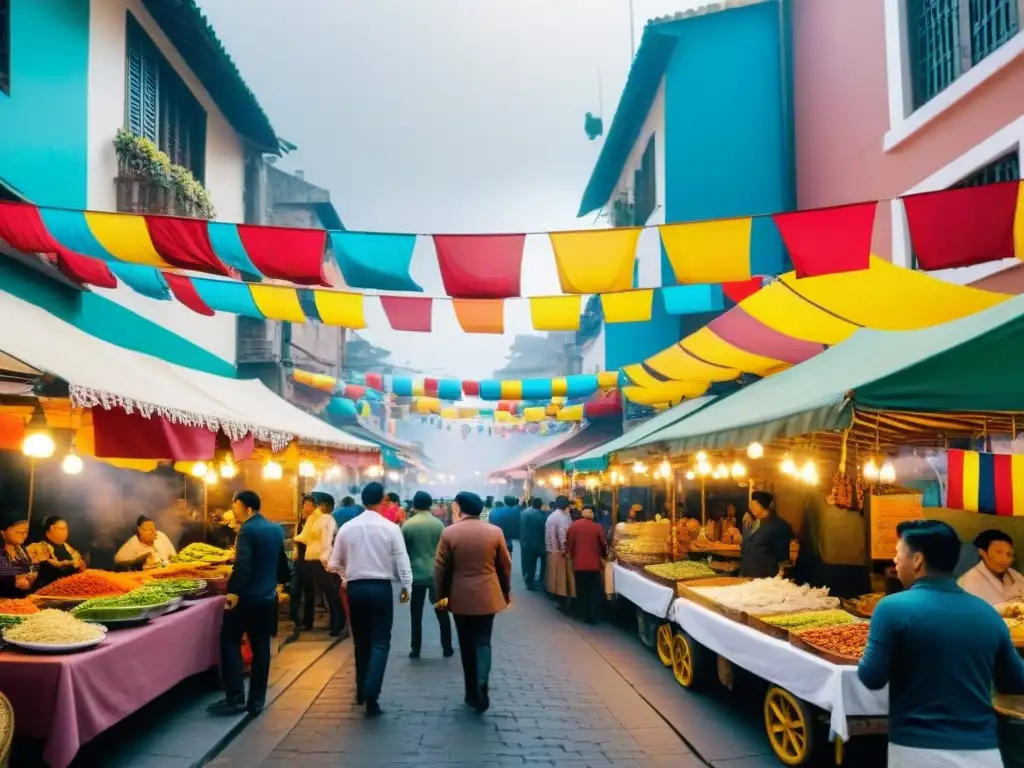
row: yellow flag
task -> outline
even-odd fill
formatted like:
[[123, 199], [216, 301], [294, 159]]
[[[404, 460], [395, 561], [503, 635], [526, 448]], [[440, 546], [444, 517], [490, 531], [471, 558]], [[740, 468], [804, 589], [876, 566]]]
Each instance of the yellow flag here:
[[680, 284], [721, 283], [746, 280], [751, 277], [750, 264], [750, 249], [752, 226], [752, 218], [747, 217], [699, 222], [662, 225], [659, 229], [667, 257]]
[[633, 286], [637, 241], [642, 230], [638, 228], [617, 228], [613, 229], [549, 233], [549, 237], [553, 248], [562, 291], [573, 294], [593, 294], [630, 290]]
[[605, 322], [610, 323], [641, 322], [649, 321], [652, 317], [653, 297], [654, 293], [653, 289], [642, 289], [625, 292], [602, 294], [601, 299]]

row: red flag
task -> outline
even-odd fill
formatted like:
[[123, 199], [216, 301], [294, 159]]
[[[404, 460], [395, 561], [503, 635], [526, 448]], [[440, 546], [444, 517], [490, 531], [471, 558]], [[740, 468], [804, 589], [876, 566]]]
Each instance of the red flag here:
[[145, 220], [150, 237], [156, 251], [171, 265], [183, 269], [228, 276], [231, 272], [216, 255], [209, 237], [208, 221], [201, 219], [181, 218], [165, 216], [145, 215]]
[[20, 203], [2, 202], [0, 206], [0, 238], [16, 249], [25, 253], [61, 253], [66, 251], [49, 233], [36, 206]]
[[424, 392], [426, 396], [433, 397], [438, 397], [438, 392], [439, 382], [437, 378], [425, 377], [424, 380]]
[[237, 228], [240, 239], [252, 263], [265, 277], [282, 280], [302, 285], [328, 285], [324, 272], [326, 232], [321, 230], [239, 224]]
[[989, 185], [952, 189], [903, 197], [914, 253], [921, 270], [932, 270], [968, 266], [1015, 257], [1014, 226], [1020, 182], [1014, 181]]
[[380, 296], [380, 300], [391, 327], [395, 330], [419, 332], [430, 332], [432, 328], [432, 299], [425, 297]]
[[56, 257], [58, 269], [68, 278], [80, 284], [112, 289], [117, 288], [118, 282], [106, 263], [101, 260], [75, 254], [65, 251]]
[[724, 283], [722, 285], [722, 290], [726, 297], [738, 304], [761, 289], [762, 285], [762, 279], [758, 276], [748, 280]]
[[783, 239], [799, 278], [869, 269], [871, 245], [877, 201], [844, 206], [779, 214], [772, 217]]
[[365, 376], [365, 384], [367, 388], [372, 389], [379, 392], [383, 392], [384, 386], [382, 374], [372, 373], [367, 373]]
[[137, 412], [130, 414], [118, 408], [109, 409], [93, 408], [92, 415], [94, 429], [95, 455], [99, 458], [147, 459], [195, 461], [207, 461], [214, 457], [217, 433], [204, 427], [196, 427], [177, 424], [155, 415], [147, 419]]
[[194, 312], [206, 316], [214, 316], [215, 312], [201, 298], [191, 280], [188, 276], [165, 271], [162, 274], [175, 298]]
[[465, 396], [472, 397], [477, 397], [480, 393], [480, 386], [478, 381], [470, 380], [462, 380], [462, 391]]
[[497, 299], [521, 296], [521, 273], [525, 236], [520, 234], [504, 235], [434, 235], [433, 239], [444, 286], [447, 294], [454, 298]]

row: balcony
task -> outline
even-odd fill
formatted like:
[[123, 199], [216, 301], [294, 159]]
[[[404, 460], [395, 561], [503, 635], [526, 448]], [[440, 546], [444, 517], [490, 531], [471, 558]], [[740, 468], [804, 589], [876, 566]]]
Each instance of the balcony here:
[[144, 178], [119, 177], [115, 178], [117, 211], [124, 213], [157, 214], [187, 217], [208, 218], [205, 210], [195, 200], [180, 196], [175, 189], [152, 179]]

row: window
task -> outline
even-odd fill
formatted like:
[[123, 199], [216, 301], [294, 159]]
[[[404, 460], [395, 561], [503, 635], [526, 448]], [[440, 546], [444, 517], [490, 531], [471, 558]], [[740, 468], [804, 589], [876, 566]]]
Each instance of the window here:
[[[1012, 181], [1020, 180], [1020, 155], [1018, 147], [1001, 156], [966, 176], [949, 187], [951, 189], [963, 188]], [[918, 269], [918, 262], [916, 254], [911, 250], [911, 269]]]
[[10, 0], [0, 0], [0, 92], [10, 94], [11, 56], [10, 13]]
[[1018, 0], [907, 0], [907, 26], [910, 50], [910, 64], [913, 82], [913, 99], [915, 109], [928, 102], [974, 65], [979, 63], [1019, 32]]
[[657, 206], [656, 159], [655, 138], [653, 134], [649, 139], [641, 159], [641, 166], [634, 174], [634, 223], [638, 226], [644, 226]]
[[167, 62], [135, 19], [129, 13], [126, 55], [126, 126], [135, 135], [150, 139], [170, 158], [171, 162], [189, 169], [200, 183], [204, 182], [206, 129], [206, 114], [184, 82]]

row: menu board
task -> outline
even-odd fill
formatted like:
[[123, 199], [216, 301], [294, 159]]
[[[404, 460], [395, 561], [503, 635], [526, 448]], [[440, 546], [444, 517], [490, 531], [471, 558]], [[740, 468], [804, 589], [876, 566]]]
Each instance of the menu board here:
[[923, 518], [923, 496], [919, 494], [895, 494], [897, 495], [870, 496], [870, 543], [871, 559], [876, 560], [892, 559], [895, 554], [898, 538], [896, 530], [898, 524], [905, 521]]

